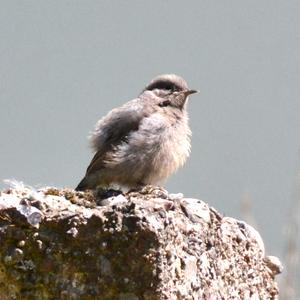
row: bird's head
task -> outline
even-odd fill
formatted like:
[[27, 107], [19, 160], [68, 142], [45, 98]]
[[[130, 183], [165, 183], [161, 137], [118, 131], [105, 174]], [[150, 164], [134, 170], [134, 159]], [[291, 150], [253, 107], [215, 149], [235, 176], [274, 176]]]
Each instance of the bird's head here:
[[185, 106], [186, 101], [191, 94], [197, 93], [197, 91], [189, 89], [186, 81], [182, 78], [174, 74], [164, 74], [166, 75], [161, 75], [153, 79], [145, 88], [142, 92], [151, 91], [159, 100], [158, 105], [162, 107], [168, 107], [168, 106], [176, 108], [182, 110]]

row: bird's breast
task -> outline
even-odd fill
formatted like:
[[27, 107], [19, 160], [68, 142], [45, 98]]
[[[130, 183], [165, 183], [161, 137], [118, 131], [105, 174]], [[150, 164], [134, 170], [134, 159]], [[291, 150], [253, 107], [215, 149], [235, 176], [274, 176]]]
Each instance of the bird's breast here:
[[140, 162], [147, 167], [148, 169], [149, 182], [157, 183], [164, 180], [177, 170], [177, 168], [184, 164], [190, 152], [190, 140], [191, 132], [188, 123], [187, 114], [180, 118], [176, 118], [163, 115], [157, 113], [152, 115], [144, 120], [141, 124], [138, 131], [135, 132], [133, 138], [133, 144], [135, 144], [136, 150], [143, 154], [144, 159], [148, 163]]

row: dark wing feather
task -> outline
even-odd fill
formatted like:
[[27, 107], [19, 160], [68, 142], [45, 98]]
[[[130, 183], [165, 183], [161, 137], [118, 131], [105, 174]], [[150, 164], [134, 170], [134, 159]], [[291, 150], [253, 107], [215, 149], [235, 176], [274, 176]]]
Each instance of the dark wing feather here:
[[119, 108], [114, 109], [106, 116], [98, 122], [91, 138], [92, 147], [97, 151], [87, 169], [87, 175], [99, 170], [104, 166], [103, 161], [109, 152], [113, 150], [114, 147], [123, 142], [126, 142], [130, 132], [138, 130], [141, 120], [152, 112], [150, 106], [145, 106], [143, 100], [138, 98], [131, 101]]

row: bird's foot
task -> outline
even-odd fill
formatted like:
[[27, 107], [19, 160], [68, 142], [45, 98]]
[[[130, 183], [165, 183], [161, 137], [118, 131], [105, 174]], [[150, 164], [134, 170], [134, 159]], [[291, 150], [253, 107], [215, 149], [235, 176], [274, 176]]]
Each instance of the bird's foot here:
[[99, 188], [97, 189], [95, 194], [97, 199], [104, 199], [120, 195], [124, 193], [120, 190], [110, 189], [101, 188]]

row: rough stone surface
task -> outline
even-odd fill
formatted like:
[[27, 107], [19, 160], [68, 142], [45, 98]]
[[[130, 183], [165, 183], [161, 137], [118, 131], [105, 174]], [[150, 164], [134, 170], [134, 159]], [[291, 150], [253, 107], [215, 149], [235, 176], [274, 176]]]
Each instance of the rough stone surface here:
[[106, 199], [99, 199], [90, 193], [75, 192], [67, 189], [45, 188], [38, 190], [19, 185], [0, 192], [0, 300], [19, 299], [154, 299], [278, 299], [278, 288], [274, 278], [281, 270], [280, 261], [273, 257], [265, 257], [264, 245], [257, 231], [245, 223], [222, 215], [202, 201], [196, 199], [184, 198], [182, 194], [171, 194], [160, 188], [149, 186], [140, 191], [116, 195]]

